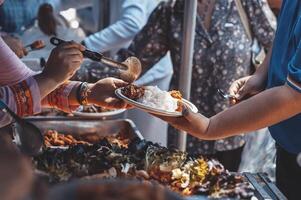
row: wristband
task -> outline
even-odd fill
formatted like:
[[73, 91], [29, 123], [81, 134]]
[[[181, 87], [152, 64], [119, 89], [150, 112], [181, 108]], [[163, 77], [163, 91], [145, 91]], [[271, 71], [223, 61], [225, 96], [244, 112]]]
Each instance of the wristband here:
[[76, 98], [77, 96], [77, 101], [78, 101], [80, 105], [88, 105], [88, 96], [90, 92], [91, 92], [87, 82], [82, 82], [79, 86], [77, 90], [77, 93]]

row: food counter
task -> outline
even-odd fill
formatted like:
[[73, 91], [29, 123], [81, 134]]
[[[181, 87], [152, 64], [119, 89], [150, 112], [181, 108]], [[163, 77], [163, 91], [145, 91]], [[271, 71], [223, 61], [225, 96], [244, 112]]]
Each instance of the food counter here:
[[[51, 185], [76, 179], [91, 180], [109, 178], [122, 178], [140, 180], [154, 181], [163, 185], [179, 193], [184, 194], [187, 199], [196, 200], [208, 199], [208, 196], [226, 198], [237, 198], [250, 197], [250, 194], [254, 195], [259, 199], [286, 199], [276, 187], [264, 174], [255, 174], [245, 173], [243, 174], [231, 173], [224, 169], [218, 162], [201, 157], [195, 158], [191, 158], [184, 152], [168, 149], [144, 140], [132, 121], [128, 120], [121, 120], [101, 121], [97, 119], [74, 117], [57, 117], [53, 118], [45, 117], [33, 117], [28, 119], [38, 127], [43, 133], [47, 133], [47, 138], [48, 146], [41, 155], [34, 158], [33, 161], [38, 170], [43, 172], [47, 177]], [[204, 182], [205, 187], [194, 187], [198, 182]], [[190, 174], [190, 180], [185, 182], [186, 173]], [[62, 140], [64, 143], [55, 142], [55, 140]], [[56, 130], [49, 133], [48, 130]]]

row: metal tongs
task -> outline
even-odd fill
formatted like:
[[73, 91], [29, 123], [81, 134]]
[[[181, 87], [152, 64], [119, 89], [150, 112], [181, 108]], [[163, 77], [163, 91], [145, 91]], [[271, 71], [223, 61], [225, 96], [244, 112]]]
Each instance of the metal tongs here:
[[[105, 57], [103, 54], [86, 49], [86, 50], [82, 52], [84, 56], [85, 57], [97, 62], [101, 62], [111, 67], [118, 68], [120, 71], [120, 78], [125, 81], [131, 83], [135, 81], [138, 78], [142, 71], [141, 64], [138, 58], [134, 57], [130, 57], [128, 58], [123, 62], [118, 62], [110, 58]], [[57, 46], [61, 44], [67, 42], [63, 40], [56, 37], [52, 37], [50, 40], [51, 44]]]

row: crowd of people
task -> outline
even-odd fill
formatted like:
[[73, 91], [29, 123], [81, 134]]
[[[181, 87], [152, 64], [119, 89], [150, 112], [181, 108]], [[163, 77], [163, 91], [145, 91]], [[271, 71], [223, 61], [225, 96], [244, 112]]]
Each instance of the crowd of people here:
[[[242, 158], [242, 153], [248, 141], [247, 135], [261, 128], [270, 127], [263, 132], [268, 136], [270, 132], [276, 143], [276, 183], [280, 190], [290, 199], [297, 199], [301, 181], [301, 168], [297, 163], [296, 157], [301, 151], [301, 137], [299, 132], [301, 117], [301, 2], [297, 0], [198, 0], [194, 46], [190, 101], [198, 107], [199, 113], [193, 113], [189, 108], [183, 107], [183, 116], [176, 118], [149, 115], [140, 111], [133, 109], [127, 111], [127, 117], [134, 121], [146, 139], [168, 146], [176, 145], [177, 130], [183, 130], [188, 133], [187, 148], [188, 153], [205, 155], [218, 160], [230, 171], [238, 171]], [[84, 4], [80, 1], [48, 0], [32, 0], [28, 1], [14, 0], [0, 1], [0, 99], [19, 116], [30, 116], [41, 112], [42, 108], [50, 107], [69, 113], [81, 105], [94, 104], [102, 107], [116, 109], [129, 107], [126, 103], [116, 97], [114, 91], [118, 88], [128, 85], [126, 81], [106, 76], [114, 76], [114, 72], [100, 65], [87, 66], [83, 64], [83, 50], [89, 49], [106, 54], [120, 61], [124, 61], [127, 57], [134, 56], [141, 60], [143, 74], [134, 84], [141, 85], [156, 85], [164, 90], [179, 89], [179, 84], [184, 15], [184, 0], [138, 0], [108, 1], [116, 12], [110, 12], [110, 24], [103, 29], [89, 35], [74, 36], [74, 30], [67, 27], [63, 28], [58, 16], [60, 10]], [[54, 48], [46, 43], [48, 50], [42, 53], [48, 60], [40, 73], [28, 68], [20, 59], [28, 54], [23, 45], [33, 42], [28, 38], [37, 32], [40, 38], [48, 39], [56, 34], [66, 40], [75, 38], [77, 42], [71, 41]], [[1, 137], [0, 158], [1, 162], [18, 160], [18, 165], [27, 165], [25, 159], [11, 148], [9, 139]], [[7, 135], [7, 130], [12, 120], [6, 113], [0, 112], [1, 135]], [[238, 101], [231, 106], [216, 93], [218, 89], [230, 92]], [[32, 182], [31, 175], [25, 167], [19, 174]], [[0, 182], [0, 192], [4, 194], [5, 184], [1, 177]], [[265, 150], [255, 149], [258, 154]], [[277, 16], [277, 29], [274, 23]], [[253, 139], [252, 142], [261, 142]]]

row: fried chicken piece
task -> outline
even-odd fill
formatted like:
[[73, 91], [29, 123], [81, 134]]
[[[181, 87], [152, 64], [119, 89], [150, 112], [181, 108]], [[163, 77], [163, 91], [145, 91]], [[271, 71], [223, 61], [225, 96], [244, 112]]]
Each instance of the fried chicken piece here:
[[145, 89], [142, 87], [137, 86], [132, 84], [131, 84], [127, 86], [122, 89], [122, 94], [129, 98], [133, 100], [136, 100], [140, 98], [144, 95]]
[[169, 92], [172, 97], [179, 100], [182, 100], [182, 94], [179, 92], [181, 91], [173, 90]]

